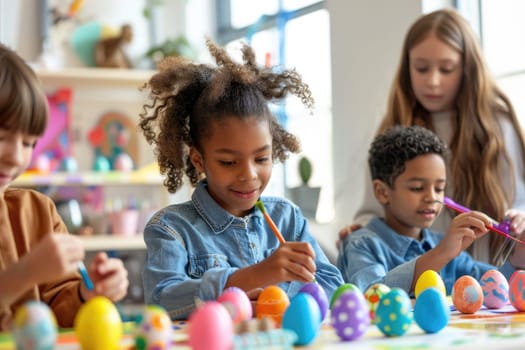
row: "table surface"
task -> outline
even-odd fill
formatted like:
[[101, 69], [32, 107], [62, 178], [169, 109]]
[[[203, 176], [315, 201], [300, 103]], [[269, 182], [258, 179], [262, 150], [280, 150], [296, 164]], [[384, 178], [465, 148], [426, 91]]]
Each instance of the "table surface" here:
[[[409, 330], [405, 335], [398, 337], [385, 337], [376, 326], [371, 326], [366, 334], [360, 339], [350, 342], [341, 342], [330, 325], [328, 318], [324, 321], [320, 332], [316, 339], [308, 346], [296, 347], [300, 349], [317, 349], [332, 350], [353, 348], [358, 349], [388, 350], [413, 349], [521, 349], [525, 346], [525, 312], [518, 312], [510, 305], [498, 310], [489, 310], [483, 309], [474, 314], [466, 315], [453, 310], [448, 326], [436, 334], [425, 334], [414, 322]], [[75, 350], [80, 349], [73, 330], [60, 330], [56, 350]], [[187, 322], [174, 322], [175, 333], [174, 338], [176, 345], [173, 349], [191, 349], [187, 344], [186, 328]], [[126, 323], [125, 334], [122, 340], [122, 349], [132, 349], [134, 344], [132, 323]], [[2, 333], [0, 337], [0, 350], [14, 350], [15, 346], [9, 333]], [[267, 349], [274, 349], [277, 347], [270, 347]]]

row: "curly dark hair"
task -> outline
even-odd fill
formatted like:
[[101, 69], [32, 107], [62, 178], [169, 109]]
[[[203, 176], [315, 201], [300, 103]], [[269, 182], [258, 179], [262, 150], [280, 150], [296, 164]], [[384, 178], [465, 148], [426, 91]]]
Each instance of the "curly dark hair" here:
[[388, 129], [383, 133], [376, 136], [370, 147], [369, 152], [368, 161], [371, 174], [373, 180], [377, 179], [386, 183], [389, 187], [393, 188], [395, 179], [404, 172], [406, 162], [410, 161], [418, 156], [428, 154], [436, 154], [444, 158], [447, 151], [446, 145], [438, 136], [428, 129], [418, 126], [403, 127], [401, 126], [395, 126]]
[[268, 102], [274, 102], [282, 99], [290, 93], [299, 97], [305, 106], [311, 109], [314, 103], [310, 89], [295, 70], [286, 70], [276, 73], [270, 68], [257, 67], [253, 49], [244, 43], [242, 50], [243, 64], [234, 62], [224, 49], [208, 39], [206, 44], [217, 65], [213, 67], [209, 65], [193, 63], [181, 57], [167, 57], [159, 66], [159, 71], [143, 87], [150, 90], [149, 97], [151, 101], [144, 105], [139, 124], [148, 143], [153, 145], [161, 173], [167, 176], [164, 184], [170, 193], [174, 193], [182, 186], [184, 173], [194, 187], [200, 179], [200, 175], [189, 159], [189, 148], [193, 147], [202, 152], [201, 140], [209, 134], [211, 124], [224, 118], [234, 116], [241, 119], [252, 117], [268, 120], [272, 137], [272, 157], [274, 161], [284, 161], [290, 153], [298, 153], [300, 149], [300, 141], [282, 127], [269, 109]]

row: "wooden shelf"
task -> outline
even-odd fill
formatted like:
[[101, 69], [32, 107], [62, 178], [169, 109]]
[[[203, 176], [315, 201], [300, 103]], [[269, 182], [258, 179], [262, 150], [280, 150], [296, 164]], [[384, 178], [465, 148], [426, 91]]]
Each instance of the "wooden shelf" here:
[[77, 236], [83, 240], [85, 249], [88, 251], [96, 251], [119, 250], [141, 250], [146, 248], [143, 238], [143, 234], [139, 234], [134, 236], [107, 235], [101, 234], [90, 236]]
[[78, 173], [56, 172], [45, 174], [27, 172], [23, 174], [14, 181], [12, 185], [25, 187], [32, 186], [41, 186], [45, 185], [58, 186], [110, 186], [121, 185], [125, 186], [134, 185], [161, 185], [164, 177], [159, 174], [145, 173], [139, 171], [127, 172], [109, 171], [111, 172], [82, 172]]
[[96, 68], [82, 67], [80, 68], [64, 68], [55, 70], [47, 69], [35, 68], [36, 73], [44, 85], [79, 86], [94, 85], [101, 88], [108, 87], [134, 87], [139, 88], [157, 71], [151, 70], [125, 69], [101, 68]]

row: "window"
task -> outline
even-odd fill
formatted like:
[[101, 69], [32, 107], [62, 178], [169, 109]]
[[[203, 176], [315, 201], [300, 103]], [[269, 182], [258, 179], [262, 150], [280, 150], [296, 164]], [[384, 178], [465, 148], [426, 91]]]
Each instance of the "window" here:
[[474, 2], [462, 0], [458, 2], [458, 8], [470, 21], [479, 34], [485, 57], [493, 75], [494, 75], [502, 89], [510, 98], [522, 125], [525, 125], [525, 98], [523, 86], [525, 86], [525, 47], [521, 44], [525, 26], [522, 16], [525, 11], [525, 2], [510, 0], [491, 1], [481, 0]]
[[265, 64], [265, 59], [272, 66], [296, 69], [311, 88], [315, 101], [315, 109], [312, 115], [303, 107], [298, 99], [294, 97], [289, 98], [283, 106], [276, 106], [275, 112], [285, 127], [300, 138], [303, 151], [300, 155], [292, 155], [284, 167], [276, 166], [266, 194], [284, 196], [285, 187], [294, 187], [300, 184], [297, 168], [299, 157], [304, 155], [311, 159], [314, 168], [310, 185], [322, 187], [316, 218], [318, 222], [329, 222], [334, 216], [333, 204], [332, 155], [331, 138], [332, 130], [331, 99], [330, 29], [328, 12], [324, 6], [324, 1], [302, 0], [247, 1], [243, 0], [220, 0], [217, 7], [217, 41], [226, 46], [239, 45], [239, 40], [247, 42], [254, 48], [259, 64]]

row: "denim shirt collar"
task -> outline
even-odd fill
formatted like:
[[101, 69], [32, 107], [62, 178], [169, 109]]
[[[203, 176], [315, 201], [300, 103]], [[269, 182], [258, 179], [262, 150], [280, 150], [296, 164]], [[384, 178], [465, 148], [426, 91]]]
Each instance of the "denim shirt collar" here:
[[381, 218], [373, 218], [367, 226], [380, 237], [393, 251], [402, 256], [406, 256], [406, 255], [413, 245], [417, 245], [423, 247], [425, 251], [427, 251], [435, 247], [438, 243], [427, 228], [423, 228], [421, 234], [421, 240], [417, 240], [413, 238], [402, 235], [398, 233], [385, 224], [384, 220]]
[[237, 217], [233, 215], [221, 207], [211, 196], [208, 191], [208, 184], [206, 179], [202, 179], [197, 185], [192, 195], [192, 202], [197, 212], [215, 234], [220, 234], [227, 230], [234, 222], [241, 221], [247, 222], [249, 220], [253, 217], [258, 217], [262, 219], [262, 215], [259, 211], [252, 210], [252, 212], [243, 218]]

